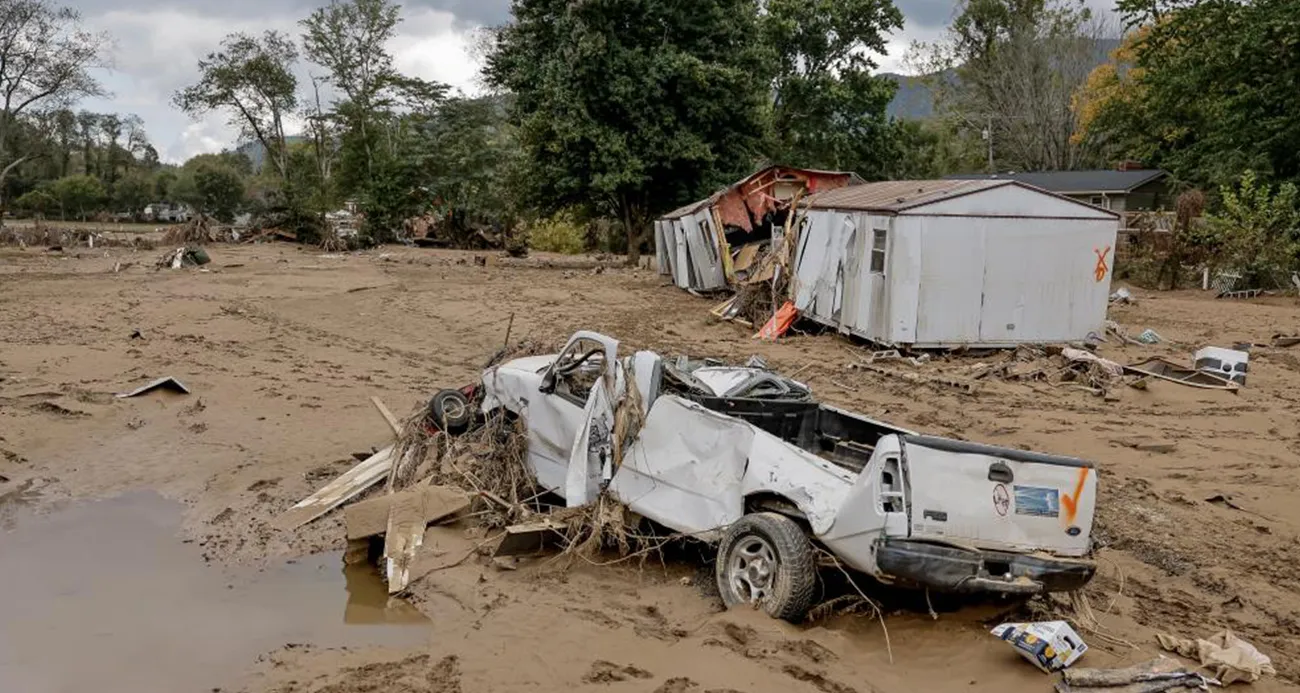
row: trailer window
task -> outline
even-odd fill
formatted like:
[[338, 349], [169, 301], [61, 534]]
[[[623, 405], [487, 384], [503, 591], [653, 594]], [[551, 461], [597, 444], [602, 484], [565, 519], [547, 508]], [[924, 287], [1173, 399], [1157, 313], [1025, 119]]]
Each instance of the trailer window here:
[[870, 263], [870, 272], [878, 274], [884, 274], [885, 266], [885, 257], [887, 242], [887, 230], [878, 228], [873, 230], [872, 245]]

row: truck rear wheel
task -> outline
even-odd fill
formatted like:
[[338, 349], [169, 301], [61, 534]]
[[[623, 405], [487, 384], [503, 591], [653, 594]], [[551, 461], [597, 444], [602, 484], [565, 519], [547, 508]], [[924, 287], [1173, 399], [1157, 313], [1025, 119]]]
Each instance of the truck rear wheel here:
[[720, 595], [728, 608], [747, 603], [762, 609], [772, 617], [794, 622], [802, 620], [810, 609], [816, 582], [816, 568], [811, 544], [799, 524], [787, 517], [774, 513], [757, 513], [744, 516], [729, 527], [719, 546], [715, 572]]

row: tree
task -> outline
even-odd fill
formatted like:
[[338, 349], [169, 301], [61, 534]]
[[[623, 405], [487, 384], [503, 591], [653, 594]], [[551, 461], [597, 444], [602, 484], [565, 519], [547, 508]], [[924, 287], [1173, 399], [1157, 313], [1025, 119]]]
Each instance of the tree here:
[[220, 50], [199, 61], [200, 82], [178, 92], [173, 100], [179, 108], [194, 117], [216, 110], [226, 111], [233, 125], [239, 127], [243, 135], [260, 143], [281, 179], [287, 179], [288, 151], [285, 133], [286, 117], [293, 114], [298, 103], [296, 78], [293, 71], [298, 55], [297, 48], [289, 37], [276, 31], [267, 31], [260, 38], [238, 33], [229, 35], [223, 40]]
[[65, 105], [81, 97], [103, 94], [103, 89], [90, 73], [91, 69], [102, 65], [109, 42], [105, 35], [88, 32], [82, 28], [79, 15], [74, 9], [57, 7], [46, 0], [0, 0], [0, 217], [6, 204], [2, 196], [4, 178], [31, 156], [30, 152], [10, 149], [14, 128], [26, 112], [46, 106]]
[[764, 117], [769, 85], [758, 41], [757, 0], [701, 0], [691, 3], [615, 0], [575, 3], [564, 0], [515, 0], [512, 22], [496, 31], [484, 73], [490, 85], [515, 95], [511, 115], [525, 154], [529, 200], [545, 213], [576, 205], [606, 209], [621, 220], [628, 237], [629, 261], [636, 262], [652, 216], [750, 171], [757, 159], [766, 125]]
[[[1260, 183], [1254, 171], [1246, 170], [1235, 185], [1224, 185], [1220, 191], [1220, 210], [1207, 219], [1218, 251], [1217, 257], [1229, 267], [1240, 270], [1251, 282], [1250, 286], [1262, 286], [1264, 280], [1286, 277], [1296, 268], [1300, 254], [1300, 199], [1297, 195], [1297, 186], [1292, 183], [1280, 184], [1275, 193], [1270, 185]], [[1278, 285], [1287, 285], [1284, 278]]]
[[66, 219], [71, 214], [75, 213], [78, 218], [84, 221], [90, 213], [97, 211], [106, 196], [104, 187], [98, 179], [92, 176], [75, 175], [59, 179], [52, 184], [51, 193], [57, 201], [60, 209], [60, 216]]
[[1074, 97], [1103, 53], [1109, 29], [1105, 21], [1094, 15], [1083, 0], [965, 0], [945, 39], [919, 49], [912, 57], [922, 71], [931, 75], [940, 111], [965, 123], [971, 132], [980, 133], [988, 148], [989, 170], [1066, 170], [1104, 164], [1097, 142], [1076, 136], [1079, 116], [1074, 107]]
[[373, 173], [375, 143], [371, 123], [378, 109], [383, 106], [383, 94], [397, 76], [385, 44], [393, 37], [399, 18], [399, 6], [387, 0], [331, 0], [330, 4], [316, 10], [300, 23], [304, 28], [303, 42], [308, 59], [329, 70], [331, 83], [344, 94], [350, 107], [344, 111], [346, 122], [363, 154], [364, 172]]
[[118, 179], [112, 187], [111, 199], [114, 211], [130, 213], [137, 216], [152, 200], [153, 192], [153, 182], [150, 176], [142, 171], [130, 171]]
[[891, 140], [894, 133], [885, 111], [897, 88], [893, 81], [869, 73], [876, 65], [870, 54], [885, 52], [885, 33], [902, 27], [902, 15], [890, 0], [768, 0], [761, 18], [763, 40], [776, 58], [776, 74], [773, 84], [774, 158], [793, 165], [856, 171], [869, 178], [882, 178], [893, 153]]
[[1079, 107], [1085, 118], [1082, 134], [1103, 140], [1132, 157], [1169, 170], [1180, 179], [1207, 186], [1230, 185], [1244, 169], [1256, 170], [1264, 181], [1300, 181], [1300, 90], [1300, 37], [1294, 0], [1257, 0], [1250, 2], [1219, 0], [1125, 0], [1119, 3], [1132, 29], [1113, 61], [1095, 71]]

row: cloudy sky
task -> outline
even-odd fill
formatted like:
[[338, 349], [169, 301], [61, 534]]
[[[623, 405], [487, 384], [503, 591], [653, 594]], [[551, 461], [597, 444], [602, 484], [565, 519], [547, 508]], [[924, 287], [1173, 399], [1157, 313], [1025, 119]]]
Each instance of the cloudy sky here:
[[[89, 27], [109, 32], [115, 39], [114, 69], [103, 74], [102, 80], [113, 96], [83, 103], [82, 107], [101, 112], [133, 113], [142, 117], [152, 140], [164, 161], [178, 163], [195, 154], [218, 151], [233, 144], [236, 134], [219, 114], [195, 122], [169, 105], [172, 93], [196, 80], [196, 60], [216, 48], [222, 37], [234, 31], [257, 32], [272, 28], [298, 35], [297, 21], [327, 0], [78, 0], [71, 4], [79, 9]], [[470, 49], [476, 28], [502, 23], [508, 19], [510, 0], [405, 0], [399, 32], [391, 46], [399, 71], [444, 82], [471, 94], [477, 90], [477, 65]], [[900, 71], [903, 54], [912, 40], [930, 40], [938, 36], [953, 17], [953, 0], [894, 0], [906, 17], [906, 29], [892, 37], [889, 55], [879, 59], [884, 70]], [[1094, 6], [1109, 8], [1114, 0], [1089, 0]]]

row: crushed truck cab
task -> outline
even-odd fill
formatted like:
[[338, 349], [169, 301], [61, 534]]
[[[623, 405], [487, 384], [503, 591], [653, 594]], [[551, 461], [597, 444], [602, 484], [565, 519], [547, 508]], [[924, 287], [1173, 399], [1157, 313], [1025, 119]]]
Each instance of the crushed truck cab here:
[[1088, 557], [1098, 482], [1092, 462], [923, 435], [817, 402], [806, 386], [762, 368], [671, 362], [648, 350], [621, 358], [617, 340], [592, 332], [578, 332], [558, 355], [520, 358], [489, 369], [482, 375], [482, 413], [508, 412], [523, 419], [528, 433], [528, 462], [540, 485], [564, 498], [569, 507], [585, 505], [607, 492], [637, 513], [675, 531], [718, 543], [718, 586], [727, 604], [755, 603], [774, 616], [799, 621], [810, 606], [816, 579], [815, 545], [824, 548], [843, 563], [886, 583], [948, 591], [1029, 594], [1080, 589], [1096, 569]]

